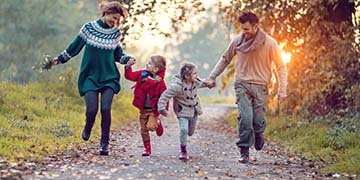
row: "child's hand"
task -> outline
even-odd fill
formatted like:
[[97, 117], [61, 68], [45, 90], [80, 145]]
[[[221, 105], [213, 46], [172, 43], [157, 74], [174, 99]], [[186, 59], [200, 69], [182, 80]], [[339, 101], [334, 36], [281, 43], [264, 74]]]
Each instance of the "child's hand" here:
[[136, 59], [133, 57], [131, 57], [127, 63], [126, 66], [131, 66], [135, 64], [136, 64]]
[[159, 113], [164, 116], [167, 117], [168, 117], [169, 114], [167, 110], [160, 110]]
[[205, 82], [206, 86], [211, 89], [212, 88], [216, 86], [216, 83], [215, 79], [211, 78], [207, 78]]
[[56, 65], [61, 64], [60, 60], [56, 57], [51, 60], [51, 61], [53, 65]]
[[161, 77], [155, 74], [151, 74], [153, 75], [151, 76], [150, 77], [157, 82], [159, 82], [163, 79]]

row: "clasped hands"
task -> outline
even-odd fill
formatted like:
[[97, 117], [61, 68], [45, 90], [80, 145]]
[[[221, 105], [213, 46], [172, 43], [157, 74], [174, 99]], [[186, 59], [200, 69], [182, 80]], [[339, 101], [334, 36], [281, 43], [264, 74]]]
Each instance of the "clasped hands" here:
[[135, 64], [136, 64], [136, 59], [134, 57], [130, 57], [130, 58], [127, 63], [126, 66], [131, 66]]
[[210, 89], [216, 86], [216, 80], [214, 78], [208, 77], [204, 82], [204, 83], [206, 86], [207, 87]]

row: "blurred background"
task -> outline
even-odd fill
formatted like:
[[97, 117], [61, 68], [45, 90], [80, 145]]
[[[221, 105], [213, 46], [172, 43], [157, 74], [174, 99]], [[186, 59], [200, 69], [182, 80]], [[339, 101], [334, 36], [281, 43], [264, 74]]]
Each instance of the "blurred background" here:
[[[149, 0], [137, 1], [123, 0], [124, 5], [129, 9], [130, 16], [122, 26], [123, 38], [121, 42], [127, 53], [136, 56], [139, 61], [135, 68], [143, 68], [148, 57], [153, 54], [163, 54], [168, 60], [168, 65], [167, 79], [179, 70], [179, 64], [184, 61], [192, 61], [199, 67], [200, 77], [206, 78], [216, 63], [233, 36], [239, 33], [237, 18], [240, 13], [245, 10], [252, 10], [259, 15], [262, 28], [277, 40], [283, 51], [283, 59], [287, 64], [289, 74], [288, 107], [288, 113], [301, 113], [307, 115], [325, 115], [331, 113], [348, 113], [360, 111], [359, 64], [359, 1], [338, 0], [330, 1], [249, 1], [231, 0], [217, 1], [195, 0], [169, 1], [162, 0], [156, 1]], [[37, 81], [46, 82], [59, 81], [66, 84], [75, 84], [79, 66], [82, 55], [80, 54], [65, 65], [54, 68], [49, 72], [40, 73], [32, 68], [42, 62], [45, 54], [56, 56], [66, 48], [84, 23], [99, 18], [98, 5], [102, 1], [74, 0], [55, 1], [51, 0], [34, 0], [30, 1], [16, 0], [3, 0], [0, 4], [0, 81], [24, 84]], [[218, 90], [202, 91], [203, 95], [216, 95], [227, 96], [233, 96], [232, 84], [233, 66], [231, 66], [218, 83]], [[269, 87], [272, 99], [276, 94], [276, 75]], [[122, 78], [122, 83], [125, 91], [129, 90], [128, 82]]]

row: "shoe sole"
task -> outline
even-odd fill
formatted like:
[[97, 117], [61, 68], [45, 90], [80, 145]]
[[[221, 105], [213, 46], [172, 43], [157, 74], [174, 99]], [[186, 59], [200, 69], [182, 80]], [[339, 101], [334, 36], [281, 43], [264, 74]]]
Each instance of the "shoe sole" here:
[[109, 155], [109, 152], [100, 151], [100, 155], [105, 156]]

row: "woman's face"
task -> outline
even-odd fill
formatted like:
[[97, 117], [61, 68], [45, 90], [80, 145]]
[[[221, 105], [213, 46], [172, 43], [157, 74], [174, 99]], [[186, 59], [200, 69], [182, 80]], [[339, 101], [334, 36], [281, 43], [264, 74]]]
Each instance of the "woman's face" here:
[[116, 14], [105, 14], [105, 18], [104, 19], [106, 24], [111, 27], [115, 26], [118, 27], [120, 26], [121, 17], [123, 17], [118, 13], [114, 13]]

